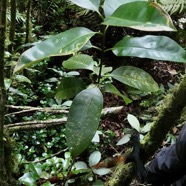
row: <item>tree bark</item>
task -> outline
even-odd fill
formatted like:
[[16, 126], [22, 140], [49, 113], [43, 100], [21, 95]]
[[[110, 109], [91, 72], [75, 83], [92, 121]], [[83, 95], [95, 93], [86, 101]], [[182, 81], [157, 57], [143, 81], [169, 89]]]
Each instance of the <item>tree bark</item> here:
[[14, 44], [15, 31], [16, 25], [16, 0], [11, 0], [10, 4], [11, 8], [10, 11], [11, 9], [11, 17], [10, 28], [9, 39], [11, 43], [10, 44], [8, 47], [8, 51], [11, 53], [12, 53]]
[[31, 25], [30, 27], [31, 23], [31, 19], [30, 21], [31, 17], [31, 8], [32, 0], [28, 0], [27, 7], [26, 22], [26, 34], [25, 43], [29, 43], [30, 41], [31, 35], [30, 37], [31, 33], [31, 27], [30, 29]]
[[4, 177], [4, 123], [5, 109], [6, 97], [6, 93], [4, 81], [4, 59], [5, 45], [5, 41], [6, 23], [6, 11], [7, 1], [5, 0], [0, 0], [0, 185], [3, 185]]

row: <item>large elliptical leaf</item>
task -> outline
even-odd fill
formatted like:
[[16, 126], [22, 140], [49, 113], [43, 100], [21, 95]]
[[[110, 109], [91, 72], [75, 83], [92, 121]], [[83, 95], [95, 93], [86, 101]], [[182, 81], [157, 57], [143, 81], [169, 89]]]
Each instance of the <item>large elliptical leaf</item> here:
[[66, 135], [67, 145], [73, 157], [75, 157], [82, 153], [88, 146], [90, 143], [95, 134], [99, 124], [100, 120], [101, 113], [103, 106], [103, 96], [99, 89], [97, 88], [90, 88], [85, 90], [84, 90], [77, 95], [74, 99], [70, 109], [66, 125]]
[[63, 67], [67, 69], [85, 69], [93, 71], [94, 67], [94, 61], [92, 57], [88, 55], [84, 54], [77, 54], [79, 55], [75, 55], [70, 58], [67, 60], [63, 62]]
[[105, 0], [103, 6], [103, 8], [105, 16], [106, 17], [110, 16], [118, 7], [124, 4], [137, 1], [148, 1], [146, 0]]
[[70, 0], [71, 2], [83, 8], [87, 8], [86, 9], [94, 11], [99, 12], [99, 10], [100, 0]]
[[135, 2], [127, 3], [122, 5], [118, 8], [116, 10], [112, 15], [108, 17], [104, 20], [103, 24], [113, 26], [117, 26], [128, 27], [139, 30], [148, 31], [176, 31], [176, 30], [168, 13], [167, 13], [159, 6], [157, 4], [144, 1], [137, 1]]
[[123, 66], [116, 69], [111, 73], [111, 77], [112, 77], [117, 80], [127, 85], [140, 90], [144, 92], [155, 92], [159, 90], [158, 84], [156, 83], [150, 75], [143, 70], [132, 66]]
[[186, 62], [186, 51], [179, 45], [176, 42], [169, 38], [165, 36], [158, 36], [146, 35], [148, 36], [140, 37], [126, 37], [117, 43], [112, 49], [113, 53], [117, 56], [131, 56], [143, 58], [148, 58], [158, 60], [162, 60], [176, 62]]
[[14, 73], [24, 68], [32, 65], [33, 64], [38, 62], [51, 56], [61, 56], [73, 54], [78, 51], [85, 45], [86, 45], [89, 40], [92, 36], [96, 34], [96, 32], [94, 32], [86, 28], [82, 27], [76, 27], [56, 35], [52, 36], [48, 39], [41, 42], [37, 44], [33, 47], [25, 51], [20, 57], [16, 66], [14, 70]]

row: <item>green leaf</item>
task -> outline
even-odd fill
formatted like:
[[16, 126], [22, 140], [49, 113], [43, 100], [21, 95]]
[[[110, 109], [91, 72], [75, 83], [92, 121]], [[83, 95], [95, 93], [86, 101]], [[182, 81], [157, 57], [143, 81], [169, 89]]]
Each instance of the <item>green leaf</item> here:
[[85, 162], [81, 161], [77, 161], [76, 163], [75, 161], [74, 167], [77, 169], [75, 170], [88, 169], [87, 164]]
[[12, 83], [12, 80], [7, 78], [4, 79], [5, 89], [8, 90], [9, 89]]
[[92, 153], [91, 154], [89, 157], [89, 166], [91, 167], [97, 164], [97, 162], [98, 164], [101, 159], [101, 153], [99, 151], [95, 151]]
[[120, 139], [116, 145], [121, 145], [125, 144], [130, 141], [131, 134], [127, 134], [125, 135]]
[[130, 114], [128, 114], [127, 119], [132, 128], [133, 128], [139, 132], [140, 132], [140, 124], [138, 120], [134, 115]]
[[94, 11], [99, 12], [99, 10], [100, 0], [70, 0], [70, 1], [79, 6], [83, 8], [87, 8], [86, 9]]
[[110, 16], [118, 7], [122, 5], [130, 2], [141, 1], [148, 1], [146, 0], [115, 0], [117, 1], [109, 0], [105, 0], [103, 6], [103, 8], [105, 16], [106, 17]]
[[43, 184], [41, 185], [44, 186], [53, 186], [53, 184], [52, 184], [48, 181]]
[[74, 56], [73, 56], [67, 60], [63, 62], [63, 67], [67, 69], [85, 69], [93, 71], [94, 63], [94, 61], [92, 57], [88, 55], [84, 54], [79, 54]]
[[20, 82], [25, 82], [31, 84], [31, 81], [25, 76], [21, 75], [17, 75], [16, 74], [15, 79]]
[[[112, 71], [112, 67], [105, 67], [105, 65], [102, 65], [101, 77], [102, 76], [103, 76], [108, 73]], [[94, 66], [93, 70], [95, 74], [99, 76], [100, 67]]]
[[40, 166], [32, 163], [29, 165], [30, 170], [33, 172], [35, 178], [40, 178], [40, 175], [42, 171]]
[[94, 173], [100, 175], [100, 176], [105, 175], [111, 172], [111, 169], [107, 168], [100, 168], [98, 169], [92, 169]]
[[96, 131], [96, 132], [92, 140], [91, 141], [95, 143], [99, 143], [100, 141], [100, 135], [103, 133], [100, 131]]
[[132, 100], [120, 93], [120, 91], [113, 85], [114, 84], [108, 83], [104, 85], [103, 90], [105, 92], [107, 92], [112, 93], [121, 97], [122, 97], [122, 98], [124, 101], [126, 105], [127, 105], [132, 102]]
[[80, 92], [86, 88], [86, 87], [83, 81], [82, 80], [75, 77], [64, 77], [61, 81], [57, 89], [55, 97], [58, 99], [68, 99], [72, 98]]
[[176, 31], [176, 28], [175, 28], [171, 19], [168, 13], [167, 13], [159, 6], [157, 4], [144, 1], [135, 1], [137, 2], [133, 2], [127, 3], [122, 5], [118, 8], [116, 10], [112, 15], [108, 17], [104, 20], [103, 24], [113, 26], [129, 27], [134, 29], [146, 31]]
[[66, 135], [67, 145], [73, 157], [75, 157], [82, 153], [88, 146], [90, 143], [98, 127], [100, 120], [101, 113], [103, 106], [103, 96], [99, 89], [97, 88], [91, 88], [84, 90], [77, 95], [74, 99], [70, 109], [66, 125]]
[[14, 70], [14, 73], [26, 67], [28, 67], [35, 63], [39, 62], [42, 60], [52, 56], [61, 56], [73, 54], [80, 50], [84, 45], [86, 45], [89, 40], [92, 36], [96, 34], [96, 33], [86, 28], [82, 27], [76, 27], [56, 35], [50, 37], [50, 38], [39, 43], [33, 47], [25, 51], [20, 57], [16, 66]]
[[119, 81], [127, 85], [140, 90], [144, 92], [155, 92], [159, 90], [158, 84], [156, 83], [150, 75], [143, 70], [135, 67], [129, 66], [123, 66], [114, 70], [110, 75], [110, 76]]
[[157, 60], [161, 60], [177, 62], [186, 62], [186, 51], [179, 45], [176, 42], [169, 38], [165, 36], [158, 36], [146, 35], [148, 36], [140, 37], [133, 37], [135, 38], [130, 37], [126, 37], [117, 43], [112, 49], [113, 53], [117, 56], [133, 56], [143, 58], [148, 58]]
[[27, 186], [36, 186], [36, 179], [34, 179], [33, 173], [29, 172], [27, 173], [26, 173], [21, 177], [19, 179], [20, 182]]

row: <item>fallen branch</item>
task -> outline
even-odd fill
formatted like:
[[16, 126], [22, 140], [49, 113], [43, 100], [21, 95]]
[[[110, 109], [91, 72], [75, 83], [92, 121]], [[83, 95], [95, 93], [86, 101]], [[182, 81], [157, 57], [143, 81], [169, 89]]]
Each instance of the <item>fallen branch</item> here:
[[45, 128], [47, 128], [51, 127], [64, 125], [66, 123], [67, 119], [68, 118], [64, 117], [60, 119], [52, 119], [44, 121], [35, 121], [23, 122], [12, 124], [5, 125], [5, 129], [8, 129], [10, 133], [11, 132], [21, 131], [32, 130], [37, 130]]
[[[11, 124], [5, 125], [5, 129], [7, 129], [11, 132], [21, 131], [32, 130], [37, 130], [45, 128], [53, 127], [57, 126], [61, 126], [65, 124], [67, 120], [67, 117], [62, 117], [64, 118], [56, 119], [52, 119], [44, 121], [40, 120], [30, 121], [26, 122], [22, 122]], [[123, 108], [123, 106], [119, 106], [121, 107], [115, 107], [107, 108], [103, 109], [101, 114], [101, 118], [109, 117], [110, 116], [117, 115], [122, 112]], [[51, 110], [47, 108], [43, 108], [27, 107], [19, 107], [20, 108], [32, 111], [37, 111], [35, 110], [42, 111], [40, 110], [49, 112], [53, 110]], [[15, 108], [17, 109], [19, 108], [16, 106], [11, 106], [11, 108]], [[57, 111], [58, 113], [61, 111], [59, 110], [54, 110]], [[65, 110], [60, 110], [62, 111], [64, 111]], [[68, 111], [65, 112], [68, 113]]]
[[68, 114], [68, 110], [61, 109], [48, 107], [44, 108], [40, 107], [36, 107], [24, 106], [18, 106], [8, 105], [5, 107], [15, 109], [20, 109], [23, 111], [14, 112], [6, 114], [5, 116], [20, 114], [28, 112], [40, 111], [41, 112], [47, 112], [57, 114]]

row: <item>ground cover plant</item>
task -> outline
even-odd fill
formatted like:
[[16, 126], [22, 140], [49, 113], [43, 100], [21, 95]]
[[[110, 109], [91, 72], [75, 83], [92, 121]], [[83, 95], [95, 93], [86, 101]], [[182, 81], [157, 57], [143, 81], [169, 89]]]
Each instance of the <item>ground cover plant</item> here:
[[[101, 153], [97, 150], [89, 154], [89, 162], [87, 165], [84, 161], [75, 161], [89, 146], [94, 136], [99, 142], [99, 135], [101, 132], [97, 131], [99, 126], [101, 117], [104, 115], [103, 108], [103, 92], [107, 92], [120, 96], [126, 106], [134, 100], [129, 96], [131, 88], [135, 93], [140, 92], [141, 95], [149, 95], [160, 91], [159, 86], [148, 73], [141, 69], [133, 66], [120, 66], [116, 69], [114, 63], [107, 56], [110, 52], [117, 56], [124, 56], [144, 58], [177, 62], [182, 63], [186, 62], [185, 55], [185, 50], [173, 40], [166, 36], [158, 35], [145, 35], [149, 32], [164, 31], [176, 31], [176, 30], [169, 15], [161, 7], [154, 3], [146, 1], [121, 1], [117, 4], [109, 0], [105, 0], [102, 5], [99, 0], [78, 1], [72, 0], [71, 2], [87, 10], [96, 12], [100, 20], [100, 30], [94, 31], [85, 27], [78, 27], [72, 28], [56, 35], [51, 36], [47, 39], [36, 44], [21, 55], [14, 69], [13, 75], [9, 78], [5, 79], [7, 90], [13, 93], [9, 98], [13, 103], [18, 100], [12, 97], [16, 94], [23, 97], [28, 95], [23, 94], [24, 86], [21, 92], [12, 88], [13, 83], [18, 82], [32, 84], [30, 80], [22, 74], [21, 70], [30, 70], [34, 76], [39, 72], [32, 69], [33, 65], [38, 65], [44, 62], [50, 63], [50, 59], [59, 56], [65, 56], [66, 59], [61, 61], [62, 65], [62, 69], [49, 69], [59, 75], [59, 78], [51, 78], [47, 80], [45, 86], [41, 85], [44, 97], [51, 92], [55, 94], [54, 99], [41, 99], [42, 106], [54, 106], [43, 110], [53, 114], [55, 111], [54, 105], [63, 110], [57, 118], [45, 115], [45, 119], [49, 118], [54, 120], [43, 122], [30, 122], [34, 117], [43, 119], [41, 111], [37, 115], [23, 118], [27, 122], [15, 125], [7, 125], [6, 127], [9, 131], [28, 130], [35, 128], [44, 128], [50, 125], [61, 125], [65, 123], [65, 133], [63, 129], [60, 136], [52, 138], [50, 142], [42, 141], [42, 149], [47, 151], [45, 159], [47, 163], [40, 163], [44, 160], [38, 160], [36, 156], [31, 158], [36, 158], [34, 162], [26, 166], [26, 173], [18, 180], [26, 185], [49, 185], [61, 183], [71, 184], [80, 182], [94, 184], [103, 184], [103, 182], [96, 177], [111, 173], [111, 169], [106, 167], [100, 167]], [[130, 28], [143, 31], [144, 36], [126, 36], [108, 48], [106, 44], [107, 38], [107, 32], [110, 26]], [[132, 115], [128, 115], [129, 122], [136, 133], [149, 132], [149, 125], [145, 128], [141, 127], [138, 120]], [[64, 152], [63, 146], [61, 149], [59, 144], [65, 136], [67, 147], [71, 154], [66, 153], [64, 158], [51, 157], [51, 154], [58, 155]], [[128, 133], [117, 144], [120, 145], [129, 141], [132, 134]], [[126, 90], [122, 92], [112, 83], [117, 81], [123, 84]], [[42, 134], [46, 138], [45, 130], [41, 132], [41, 137], [32, 136], [36, 143], [41, 144]], [[100, 41], [98, 46], [91, 43], [91, 39], [97, 36]], [[85, 71], [88, 72], [89, 76], [85, 82], [80, 74]], [[53, 145], [58, 149], [60, 153], [47, 152]], [[89, 52], [89, 50], [94, 50], [99, 52], [100, 56], [95, 56]], [[28, 149], [31, 155], [35, 153], [36, 147]], [[120, 183], [120, 178], [118, 183], [107, 182], [106, 185], [114, 185]], [[35, 98], [33, 97], [25, 103], [33, 102]], [[64, 103], [64, 100], [74, 99], [69, 102]], [[78, 178], [74, 177], [70, 175], [78, 175]], [[57, 84], [57, 90], [53, 89]], [[56, 167], [51, 166], [56, 163]], [[67, 109], [70, 107], [69, 114]], [[36, 109], [27, 107], [27, 109]], [[41, 110], [44, 108], [37, 108]]]

